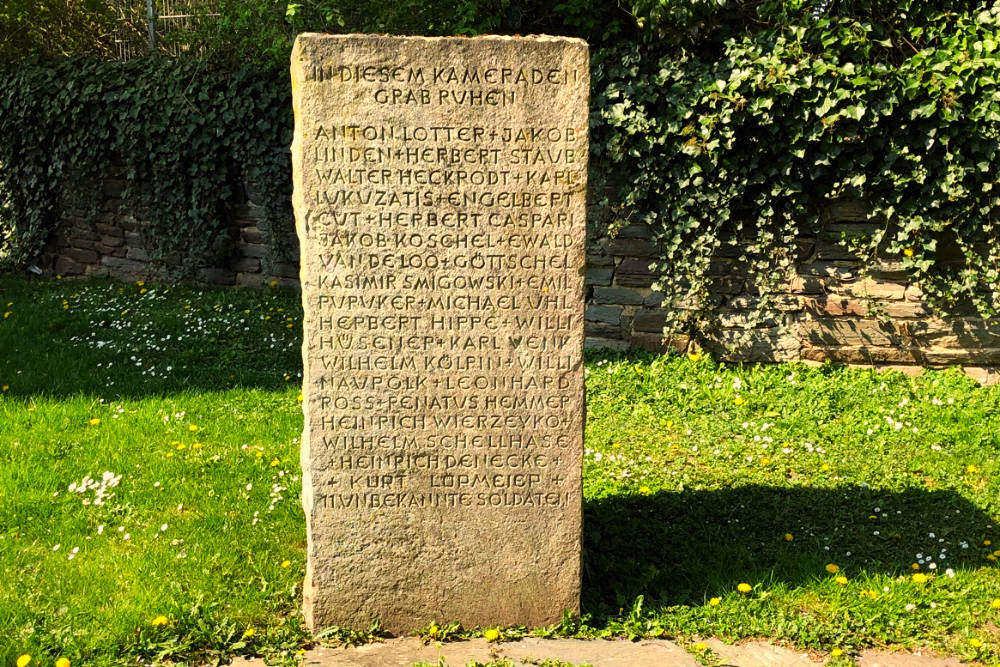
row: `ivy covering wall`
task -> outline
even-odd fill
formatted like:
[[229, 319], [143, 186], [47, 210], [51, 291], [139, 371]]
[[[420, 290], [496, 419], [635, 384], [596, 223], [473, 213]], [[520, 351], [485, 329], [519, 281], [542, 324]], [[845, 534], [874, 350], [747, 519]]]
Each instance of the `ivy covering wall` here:
[[675, 310], [667, 329], [702, 327], [711, 316], [708, 267], [719, 252], [737, 253], [762, 296], [758, 316], [769, 311], [768, 298], [789, 276], [797, 257], [796, 239], [814, 234], [831, 202], [841, 198], [864, 200], [879, 231], [844, 238], [870, 265], [897, 263], [941, 312], [972, 311], [991, 318], [1000, 306], [1000, 239], [997, 235], [1000, 113], [998, 3], [963, 3], [964, 7], [932, 2], [839, 3], [763, 2], [754, 9], [758, 29], [733, 27], [742, 20], [724, 12], [747, 3], [664, 2], [646, 3], [655, 21], [679, 39], [696, 34], [686, 50], [669, 49], [657, 58], [651, 48], [627, 45], [601, 51], [594, 57], [593, 154], [608, 161], [621, 176], [609, 201], [623, 220], [649, 223], [660, 245], [655, 263], [662, 277], [657, 286], [675, 303], [703, 305], [693, 310]]
[[253, 182], [268, 215], [264, 230], [277, 250], [289, 232], [291, 185], [289, 147], [292, 128], [290, 85], [278, 70], [213, 68], [201, 61], [154, 59], [125, 62], [107, 62], [89, 59], [69, 59], [53, 63], [16, 65], [0, 70], [0, 267], [20, 267], [37, 256], [60, 219], [62, 203], [68, 194], [99, 206], [102, 201], [99, 178], [113, 172], [125, 175], [127, 213], [144, 222], [143, 229], [151, 255], [175, 275], [188, 275], [209, 256], [224, 252], [233, 240], [226, 237], [226, 221], [245, 181]]

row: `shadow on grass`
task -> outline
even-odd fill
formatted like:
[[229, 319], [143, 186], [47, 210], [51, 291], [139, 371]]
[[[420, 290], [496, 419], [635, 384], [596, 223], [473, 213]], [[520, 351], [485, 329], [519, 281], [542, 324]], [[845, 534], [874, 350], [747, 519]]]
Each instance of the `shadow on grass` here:
[[639, 595], [659, 604], [702, 604], [706, 599], [734, 590], [738, 583], [774, 582], [793, 587], [829, 576], [824, 565], [834, 562], [852, 579], [866, 574], [912, 574], [912, 564], [924, 557], [923, 572], [930, 572], [929, 563], [936, 562], [938, 573], [988, 565], [989, 549], [982, 543], [994, 533], [991, 518], [955, 491], [911, 489], [891, 493], [855, 485], [827, 489], [748, 486], [729, 489], [659, 493], [649, 496], [610, 497], [586, 501], [584, 511], [584, 557], [583, 610], [600, 617], [629, 605]]

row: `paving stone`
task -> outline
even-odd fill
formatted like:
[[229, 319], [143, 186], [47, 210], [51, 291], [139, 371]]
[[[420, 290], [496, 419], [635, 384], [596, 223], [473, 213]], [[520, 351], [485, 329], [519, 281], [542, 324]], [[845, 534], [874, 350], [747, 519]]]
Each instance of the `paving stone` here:
[[[353, 648], [320, 648], [307, 652], [301, 664], [305, 667], [408, 667], [421, 662], [437, 665], [442, 658], [448, 667], [463, 667], [470, 661], [486, 662], [503, 658], [510, 659], [517, 667], [535, 665], [545, 660], [557, 660], [576, 665], [588, 664], [594, 667], [698, 667], [698, 661], [674, 642], [663, 640], [649, 640], [634, 642], [623, 640], [595, 640], [527, 638], [514, 642], [491, 644], [482, 639], [440, 644], [424, 645], [418, 638], [400, 638]], [[232, 663], [233, 667], [263, 667], [263, 660], [238, 659]]]
[[855, 660], [857, 667], [961, 667], [965, 664], [959, 659], [954, 657], [940, 656], [929, 653], [925, 655], [921, 652], [913, 653], [891, 653], [873, 650], [864, 650]]
[[[519, 667], [535, 665], [545, 660], [558, 660], [578, 666], [585, 664], [595, 667], [695, 667], [701, 663], [678, 644], [668, 640], [646, 640], [640, 641], [525, 638], [519, 641], [489, 644], [483, 639], [426, 645], [417, 638], [407, 637], [351, 648], [319, 648], [308, 651], [303, 657], [302, 667], [410, 667], [420, 662], [438, 665], [441, 659], [447, 667], [463, 667], [471, 661], [487, 662], [506, 658]], [[829, 657], [828, 653], [812, 652], [777, 645], [760, 640], [730, 644], [711, 638], [704, 641], [725, 667], [810, 667], [827, 664]], [[858, 667], [960, 667], [964, 664], [958, 658], [917, 651], [912, 653], [883, 651], [868, 649], [853, 657]], [[264, 660], [238, 658], [231, 663], [232, 667], [264, 667]]]
[[812, 667], [826, 661], [812, 659], [808, 653], [758, 641], [732, 645], [726, 644], [716, 639], [705, 640], [706, 645], [721, 658], [725, 665], [733, 667]]

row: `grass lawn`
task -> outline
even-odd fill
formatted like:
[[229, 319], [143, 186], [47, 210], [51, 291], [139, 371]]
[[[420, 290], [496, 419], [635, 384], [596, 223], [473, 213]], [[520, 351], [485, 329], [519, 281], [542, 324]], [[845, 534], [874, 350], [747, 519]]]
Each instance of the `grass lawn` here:
[[[706, 358], [593, 355], [587, 363], [583, 617], [534, 631], [543, 634], [675, 638], [696, 653], [699, 637], [769, 637], [821, 652], [843, 651], [833, 663], [848, 664], [852, 650], [866, 646], [927, 647], [1000, 665], [1000, 389], [978, 387], [958, 371], [926, 372], [916, 378], [826, 367], [725, 367]], [[298, 295], [281, 291], [203, 290], [105, 282], [30, 281], [0, 277], [0, 593], [0, 667], [29, 654], [33, 665], [53, 666], [63, 656], [75, 666], [136, 664], [138, 660], [199, 664], [230, 655], [256, 653], [287, 662], [310, 641], [299, 616], [305, 534], [299, 499], [298, 439], [301, 427]], [[364, 640], [371, 628], [328, 632], [330, 640]], [[427, 619], [439, 634], [457, 634], [446, 619]], [[500, 639], [533, 630], [504, 627]]]

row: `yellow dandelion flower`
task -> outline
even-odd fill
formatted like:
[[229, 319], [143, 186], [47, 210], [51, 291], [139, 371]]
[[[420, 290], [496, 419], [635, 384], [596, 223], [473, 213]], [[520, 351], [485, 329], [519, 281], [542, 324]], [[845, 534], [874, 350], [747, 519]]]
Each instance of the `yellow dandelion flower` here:
[[55, 667], [70, 667], [71, 663], [70, 660], [64, 657], [60, 657], [55, 663]]
[[721, 602], [721, 598], [719, 597], [713, 597], [708, 601], [709, 606], [719, 606]]
[[299, 402], [303, 402], [304, 400], [304, 395], [301, 393], [299, 393], [297, 397], [297, 401]]
[[827, 572], [835, 574], [835, 573], [839, 572], [840, 569], [838, 565], [832, 563], [825, 565], [825, 569]]
[[89, 425], [90, 425], [94, 426], [99, 424], [101, 420], [98, 418], [90, 418], [88, 421]]
[[61, 280], [62, 278], [63, 277], [59, 274], [58, 273], [55, 277], [56, 280]]
[[1000, 557], [1000, 550], [997, 550], [993, 552], [993, 555], [996, 556]]
[[989, 546], [992, 544], [991, 540], [987, 539], [983, 541], [983, 545], [985, 546]]
[[182, 443], [181, 443], [176, 446], [177, 451], [178, 450], [182, 450], [186, 449], [186, 445]]
[[196, 425], [192, 424], [193, 425], [189, 425], [188, 430], [191, 432], [195, 432], [200, 428]]
[[790, 533], [786, 533], [784, 536], [785, 541], [786, 541], [790, 542], [794, 540], [794, 536]]
[[821, 471], [825, 472], [830, 470], [831, 468], [830, 464], [825, 463], [821, 465]]
[[831, 656], [834, 657], [839, 657], [843, 655], [843, 651], [838, 648], [836, 648], [831, 651]]
[[141, 294], [145, 294], [147, 291], [147, 289], [143, 288], [139, 290], [140, 295]]
[[18, 657], [16, 663], [17, 667], [25, 667], [31, 662], [31, 658], [30, 654], [23, 654]]
[[433, 623], [428, 629], [428, 636], [433, 637], [437, 637], [439, 630], [439, 626]]
[[700, 361], [701, 357], [701, 354], [697, 353], [688, 353], [688, 357], [692, 362], [696, 362]]
[[927, 575], [918, 572], [912, 575], [912, 582], [920, 584], [927, 583], [928, 579]]
[[6, 391], [9, 390], [9, 385], [3, 385], [2, 387], [2, 391]]
[[281, 563], [281, 567], [283, 568], [287, 568], [291, 565], [291, 561], [289, 560], [285, 560]]
[[260, 451], [256, 451], [255, 454], [256, 458], [261, 458], [263, 455], [264, 454]]
[[969, 643], [972, 647], [977, 649], [982, 647], [983, 643], [981, 639], [974, 637], [969, 639]]
[[166, 616], [162, 615], [158, 615], [152, 620], [151, 625], [155, 626], [159, 626], [167, 624], [168, 620]]
[[741, 583], [737, 585], [737, 590], [741, 593], [746, 594], [752, 591], [752, 587], [747, 583]]
[[693, 646], [694, 650], [699, 652], [703, 652], [707, 649], [707, 645], [703, 642], [698, 643]]
[[496, 642], [499, 638], [499, 631], [494, 628], [490, 628], [485, 631], [483, 635], [485, 639], [489, 642]]
[[11, 313], [12, 312], [8, 311], [4, 313], [4, 319], [10, 318], [9, 317]]
[[192, 444], [192, 449], [198, 449], [202, 447], [203, 446], [202, 443], [198, 442], [196, 442]]
[[650, 487], [644, 485], [639, 488], [639, 493], [643, 495], [648, 495], [652, 492], [651, 491]]
[[835, 582], [840, 585], [845, 585], [849, 582], [846, 576], [841, 575], [834, 578]]
[[992, 609], [996, 609], [1000, 610], [1000, 598], [996, 598], [991, 601], [990, 605]]
[[920, 569], [920, 565], [917, 563], [913, 563], [911, 566], [911, 568], [915, 571], [921, 570]]
[[744, 405], [746, 401], [745, 400], [742, 396], [736, 396], [734, 399], [734, 404], [738, 407]]
[[253, 636], [254, 636], [255, 632], [256, 632], [254, 627], [248, 627], [244, 632], [242, 637], [249, 638]]
[[966, 472], [972, 474], [970, 473], [974, 473], [978, 472], [978, 468], [974, 465], [969, 464], [966, 468]]
[[167, 458], [173, 457], [174, 455], [174, 453], [172, 452], [168, 452], [166, 455]]
[[270, 463], [270, 467], [275, 467], [279, 465], [280, 463], [279, 459], [275, 458], [273, 459], [272, 459]]
[[144, 281], [140, 280], [135, 284], [140, 287], [144, 286]]
[[274, 280], [273, 280], [269, 282], [269, 286], [274, 287], [275, 287], [278, 285], [278, 281]]
[[903, 253], [906, 257], [910, 258], [914, 256], [914, 249], [912, 248], [908, 248], [904, 249]]

